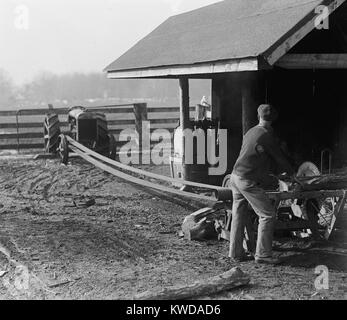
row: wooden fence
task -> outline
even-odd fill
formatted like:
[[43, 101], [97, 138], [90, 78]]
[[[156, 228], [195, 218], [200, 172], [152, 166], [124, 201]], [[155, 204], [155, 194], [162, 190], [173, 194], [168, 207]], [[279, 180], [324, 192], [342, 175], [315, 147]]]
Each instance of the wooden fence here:
[[[28, 109], [5, 111], [0, 111], [0, 150], [44, 149], [43, 128], [44, 119], [47, 113], [58, 113], [62, 132], [66, 132], [68, 128], [67, 118], [68, 108], [54, 108], [53, 111], [48, 109]], [[108, 128], [111, 134], [114, 134], [117, 141], [121, 131], [128, 128], [135, 129], [140, 125], [136, 119], [135, 112], [137, 106], [142, 104], [128, 104], [126, 105], [113, 105], [88, 108], [86, 109], [93, 111], [101, 112], [105, 114], [108, 122]], [[145, 106], [147, 108], [148, 120], [151, 124], [151, 130], [162, 129], [166, 129], [173, 133], [178, 124], [179, 118], [179, 107], [149, 107]], [[191, 112], [192, 114], [196, 108], [192, 107]]]

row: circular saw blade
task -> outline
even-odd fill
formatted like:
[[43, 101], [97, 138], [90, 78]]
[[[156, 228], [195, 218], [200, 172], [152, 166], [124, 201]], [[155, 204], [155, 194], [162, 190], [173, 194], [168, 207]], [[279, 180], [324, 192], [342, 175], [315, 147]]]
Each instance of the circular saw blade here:
[[299, 168], [298, 170], [297, 177], [303, 177], [320, 176], [321, 174], [321, 173], [317, 166], [314, 163], [310, 162], [304, 162]]

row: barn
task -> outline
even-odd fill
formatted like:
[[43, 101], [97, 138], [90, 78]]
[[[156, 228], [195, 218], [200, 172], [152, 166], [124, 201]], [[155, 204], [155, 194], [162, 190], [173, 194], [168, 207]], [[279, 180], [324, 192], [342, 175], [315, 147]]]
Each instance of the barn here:
[[[275, 126], [277, 133], [287, 144], [289, 152], [297, 165], [305, 161], [312, 161], [324, 171], [330, 167], [337, 168], [347, 165], [347, 6], [344, 0], [226, 0], [193, 11], [171, 17], [120, 57], [105, 68], [108, 79], [148, 78], [177, 79], [181, 100], [180, 113], [181, 125], [185, 128], [190, 127], [189, 114], [189, 79], [212, 79], [212, 119], [219, 119], [221, 128], [228, 129], [228, 170], [231, 170], [240, 150], [243, 134], [257, 123], [257, 107], [262, 103], [271, 103], [278, 109], [280, 117]], [[189, 180], [194, 180], [187, 168], [184, 177]]]

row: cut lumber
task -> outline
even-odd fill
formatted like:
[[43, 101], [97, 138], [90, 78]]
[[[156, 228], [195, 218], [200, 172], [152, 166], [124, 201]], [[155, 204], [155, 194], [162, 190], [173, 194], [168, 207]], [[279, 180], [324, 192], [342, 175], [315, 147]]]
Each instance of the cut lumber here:
[[205, 280], [201, 280], [189, 285], [185, 286], [178, 286], [166, 288], [159, 292], [152, 292], [148, 291], [139, 295], [135, 296], [135, 300], [182, 300], [199, 297], [206, 296], [214, 295], [218, 293], [230, 290], [241, 286], [248, 285], [250, 281], [250, 277], [241, 270], [240, 268], [236, 267], [222, 274]]
[[347, 175], [331, 174], [330, 175], [326, 175], [311, 177], [305, 177], [301, 178], [301, 176], [299, 179], [302, 184], [303, 190], [330, 190], [347, 189]]

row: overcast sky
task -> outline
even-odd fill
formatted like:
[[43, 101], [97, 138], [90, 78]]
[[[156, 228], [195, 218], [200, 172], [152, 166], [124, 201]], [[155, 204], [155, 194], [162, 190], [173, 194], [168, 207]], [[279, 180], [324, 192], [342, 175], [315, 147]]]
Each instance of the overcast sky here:
[[0, 0], [0, 68], [5, 69], [18, 84], [28, 81], [42, 71], [49, 71], [59, 73], [100, 71], [170, 16], [220, 1], [218, 0]]

